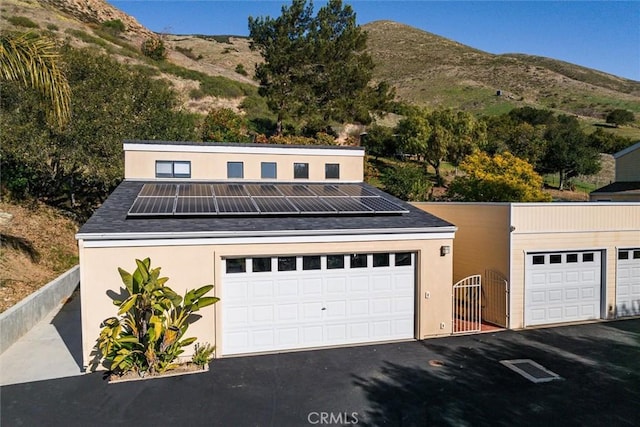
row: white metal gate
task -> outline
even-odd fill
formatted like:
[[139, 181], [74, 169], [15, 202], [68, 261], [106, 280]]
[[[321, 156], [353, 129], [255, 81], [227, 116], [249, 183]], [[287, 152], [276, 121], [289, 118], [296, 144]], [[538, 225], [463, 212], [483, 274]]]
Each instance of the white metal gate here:
[[483, 300], [482, 307], [482, 319], [489, 323], [506, 328], [508, 325], [509, 309], [509, 290], [507, 278], [501, 273], [495, 270], [487, 269], [485, 272], [482, 287]]
[[453, 334], [472, 333], [481, 331], [481, 320], [482, 316], [481, 299], [481, 275], [475, 275], [464, 278], [453, 286]]

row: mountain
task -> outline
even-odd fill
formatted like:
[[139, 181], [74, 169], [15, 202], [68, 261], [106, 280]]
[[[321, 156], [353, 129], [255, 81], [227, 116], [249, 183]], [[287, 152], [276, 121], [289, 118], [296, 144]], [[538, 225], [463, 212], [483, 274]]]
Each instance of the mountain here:
[[[387, 81], [395, 87], [398, 99], [422, 105], [452, 107], [484, 114], [500, 114], [513, 108], [527, 105], [577, 115], [591, 123], [601, 121], [608, 112], [615, 108], [628, 109], [640, 115], [640, 83], [584, 67], [548, 58], [521, 54], [491, 54], [406, 25], [390, 21], [377, 21], [362, 26], [369, 34], [368, 50], [375, 62], [374, 79]], [[10, 19], [15, 16], [30, 18], [40, 29], [77, 46], [91, 46], [130, 64], [161, 68], [160, 75], [172, 82], [176, 90], [181, 93], [185, 108], [202, 113], [215, 106], [225, 106], [238, 109], [243, 95], [217, 96], [194, 96], [202, 81], [191, 76], [186, 70], [223, 78], [256, 88], [257, 84], [250, 76], [255, 65], [262, 58], [249, 49], [249, 40], [243, 37], [161, 34], [168, 49], [167, 63], [182, 67], [180, 73], [168, 66], [162, 67], [145, 60], [138, 52], [140, 44], [148, 37], [158, 36], [131, 17], [102, 0], [3, 0], [2, 28], [22, 29]], [[121, 20], [127, 29], [117, 37], [104, 31], [104, 21]], [[640, 130], [634, 129], [633, 133], [640, 136]]]
[[402, 99], [421, 104], [446, 106], [491, 113], [505, 111], [513, 107], [527, 105], [550, 108], [583, 116], [600, 118], [608, 111], [614, 108], [626, 108], [640, 113], [640, 83], [584, 67], [548, 58], [519, 54], [494, 55], [406, 25], [389, 21], [378, 21], [362, 26], [369, 34], [368, 49], [376, 65], [375, 78], [391, 82]]

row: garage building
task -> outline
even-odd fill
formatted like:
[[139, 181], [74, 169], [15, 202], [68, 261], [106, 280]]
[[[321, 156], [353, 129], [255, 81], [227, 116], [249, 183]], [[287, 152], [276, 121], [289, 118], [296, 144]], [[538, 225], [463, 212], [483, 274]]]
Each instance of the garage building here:
[[125, 179], [77, 234], [80, 251], [83, 351], [86, 369], [96, 369], [95, 345], [102, 320], [116, 314], [111, 298], [122, 288], [118, 269], [135, 270], [135, 259], [151, 258], [152, 266], [162, 268], [162, 275], [170, 278], [167, 285], [179, 293], [206, 284], [214, 284], [214, 293], [222, 301], [199, 312], [202, 317], [190, 327], [189, 334], [216, 346], [216, 357], [431, 337], [451, 334], [452, 243], [456, 229], [452, 224], [363, 183], [364, 150], [358, 147], [132, 141], [125, 142]]

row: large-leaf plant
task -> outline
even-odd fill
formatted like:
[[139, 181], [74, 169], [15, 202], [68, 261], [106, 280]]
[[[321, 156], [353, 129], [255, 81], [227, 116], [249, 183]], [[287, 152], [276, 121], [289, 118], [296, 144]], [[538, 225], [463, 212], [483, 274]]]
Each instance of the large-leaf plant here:
[[118, 271], [125, 286], [125, 300], [115, 299], [114, 304], [119, 307], [116, 317], [107, 318], [101, 323], [103, 328], [98, 339], [98, 346], [106, 367], [117, 375], [132, 371], [142, 375], [164, 372], [175, 367], [178, 356], [184, 352], [183, 348], [195, 342], [196, 338], [183, 338], [193, 318], [189, 316], [203, 308], [218, 302], [220, 298], [204, 296], [214, 287], [209, 285], [187, 291], [182, 298], [165, 284], [169, 278], [160, 276], [160, 267], [152, 269], [150, 258], [142, 260], [135, 259], [137, 267], [133, 275], [119, 267]]

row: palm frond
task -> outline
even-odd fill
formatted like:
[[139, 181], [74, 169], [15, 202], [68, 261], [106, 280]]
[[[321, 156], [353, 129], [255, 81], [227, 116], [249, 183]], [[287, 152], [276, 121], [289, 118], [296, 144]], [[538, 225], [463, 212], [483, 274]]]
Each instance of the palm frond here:
[[58, 126], [63, 127], [70, 120], [70, 99], [71, 91], [65, 75], [59, 64], [61, 57], [53, 40], [37, 36], [31, 33], [21, 34], [5, 33], [0, 35], [0, 79], [8, 81], [16, 81], [41, 93], [52, 104], [51, 118]]

